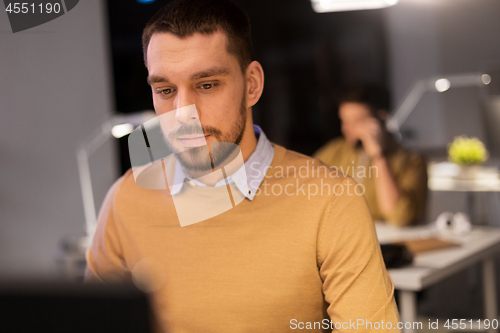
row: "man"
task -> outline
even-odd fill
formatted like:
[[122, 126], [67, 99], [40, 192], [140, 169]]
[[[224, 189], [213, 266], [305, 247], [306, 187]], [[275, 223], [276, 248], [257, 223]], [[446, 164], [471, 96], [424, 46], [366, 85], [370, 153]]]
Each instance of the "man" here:
[[337, 167], [364, 185], [366, 198], [374, 220], [384, 220], [389, 224], [401, 226], [415, 222], [423, 212], [426, 198], [427, 182], [426, 165], [421, 157], [397, 144], [390, 135], [385, 126], [385, 121], [388, 115], [390, 95], [386, 90], [378, 86], [367, 85], [360, 87], [348, 89], [344, 94], [339, 107], [339, 116], [342, 123], [341, 130], [344, 137], [330, 141], [317, 151], [313, 156], [328, 164]]
[[[174, 0], [155, 15], [145, 28], [143, 37], [144, 53], [156, 111], [169, 146], [176, 154], [150, 165], [152, 178], [171, 172], [174, 179], [183, 179], [173, 184], [167, 174], [168, 188], [157, 190], [141, 188], [143, 173], [138, 176], [129, 171], [112, 187], [101, 209], [96, 233], [87, 255], [88, 267], [85, 280], [107, 282], [131, 280], [152, 294], [159, 327], [166, 332], [287, 332], [297, 329], [348, 332], [358, 331], [397, 332], [398, 313], [393, 296], [393, 285], [385, 268], [369, 211], [363, 197], [353, 193], [354, 184], [350, 178], [317, 173], [318, 161], [270, 143], [261, 129], [253, 125], [251, 110], [262, 94], [264, 82], [263, 68], [253, 58], [248, 17], [240, 8], [226, 0]], [[181, 214], [175, 200], [190, 204], [191, 211], [198, 211], [213, 199], [212, 194], [227, 190], [232, 197], [244, 197], [240, 202], [233, 200], [231, 209], [182, 227]], [[236, 159], [233, 147], [217, 147], [217, 143], [235, 144], [245, 164], [235, 172], [217, 172], [232, 166], [226, 160]], [[242, 184], [239, 173], [243, 170], [246, 181]], [[210, 154], [208, 165], [204, 151]]]

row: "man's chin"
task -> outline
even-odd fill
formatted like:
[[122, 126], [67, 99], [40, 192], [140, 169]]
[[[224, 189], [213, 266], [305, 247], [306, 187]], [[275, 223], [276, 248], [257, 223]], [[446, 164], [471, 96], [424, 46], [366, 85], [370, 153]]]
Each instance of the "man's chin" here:
[[[212, 171], [212, 167], [216, 169], [223, 167], [234, 159], [234, 154], [238, 153], [237, 146], [236, 144], [227, 142], [212, 142], [209, 146], [207, 145], [190, 149], [175, 153], [176, 156], [186, 170], [200, 172], [208, 171], [208, 172]], [[211, 151], [207, 150], [210, 146]]]
[[174, 152], [177, 158], [181, 164], [186, 170], [199, 172], [204, 171], [212, 171], [212, 165], [207, 145], [196, 147], [188, 148], [190, 149]]
[[179, 160], [180, 162], [183, 167], [186, 171], [199, 173], [200, 172], [208, 174], [208, 173], [212, 172], [212, 167], [211, 163], [206, 163], [191, 161], [187, 161], [180, 159]]

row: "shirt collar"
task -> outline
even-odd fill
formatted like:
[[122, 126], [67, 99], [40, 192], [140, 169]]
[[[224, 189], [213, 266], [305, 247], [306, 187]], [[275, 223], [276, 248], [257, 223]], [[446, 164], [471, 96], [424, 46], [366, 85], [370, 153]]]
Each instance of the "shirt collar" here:
[[[262, 182], [274, 156], [274, 148], [260, 127], [254, 124], [254, 131], [258, 140], [256, 148], [244, 165], [231, 175], [215, 184], [215, 187], [221, 186], [225, 186], [229, 184], [235, 184], [241, 193], [250, 200], [253, 200], [256, 192]], [[170, 188], [171, 195], [175, 195], [179, 193], [182, 188], [185, 181], [187, 180], [193, 183], [197, 186], [206, 186], [206, 185], [188, 176], [184, 171], [178, 159], [175, 166], [174, 183]]]

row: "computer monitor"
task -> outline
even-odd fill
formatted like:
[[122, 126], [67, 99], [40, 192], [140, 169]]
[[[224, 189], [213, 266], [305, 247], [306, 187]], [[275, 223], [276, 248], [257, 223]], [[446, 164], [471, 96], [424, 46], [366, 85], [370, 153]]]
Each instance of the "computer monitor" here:
[[147, 295], [131, 286], [119, 285], [92, 285], [57, 283], [0, 283], [0, 332], [11, 332], [90, 333], [101, 333], [118, 332], [123, 333], [152, 332], [153, 317]]

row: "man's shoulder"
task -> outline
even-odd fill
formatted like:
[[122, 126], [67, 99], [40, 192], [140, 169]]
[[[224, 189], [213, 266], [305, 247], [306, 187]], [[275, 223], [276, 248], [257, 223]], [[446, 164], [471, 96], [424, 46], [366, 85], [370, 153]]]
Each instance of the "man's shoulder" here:
[[169, 190], [168, 184], [165, 180], [164, 170], [172, 172], [172, 167], [163, 167], [169, 162], [156, 161], [153, 163], [143, 167], [133, 167], [129, 169], [115, 182], [110, 191], [114, 193], [114, 197], [122, 199], [125, 198], [131, 198], [135, 199], [148, 197], [149, 196], [158, 194], [158, 190]]
[[117, 197], [121, 197], [124, 195], [129, 196], [134, 195], [137, 190], [140, 190], [137, 185], [135, 180], [133, 170], [129, 169], [118, 179], [117, 179], [109, 191], [112, 196], [111, 200], [115, 201]]
[[339, 161], [338, 158], [344, 156], [352, 154], [352, 148], [346, 141], [343, 137], [339, 137], [330, 140], [315, 152], [312, 156], [330, 165], [337, 165]]
[[289, 176], [299, 175], [301, 178], [311, 180], [323, 180], [323, 182], [330, 181], [334, 183], [338, 183], [350, 177], [340, 172], [338, 168], [329, 165], [315, 158], [280, 146], [273, 143], [275, 150], [275, 156], [276, 158], [271, 165], [272, 168], [277, 169], [283, 168]]
[[328, 141], [321, 147], [318, 150], [314, 155], [315, 155], [323, 151], [328, 151], [340, 149], [347, 147], [348, 144], [344, 137], [337, 137]]

